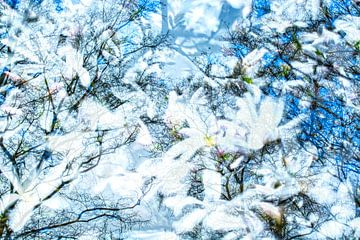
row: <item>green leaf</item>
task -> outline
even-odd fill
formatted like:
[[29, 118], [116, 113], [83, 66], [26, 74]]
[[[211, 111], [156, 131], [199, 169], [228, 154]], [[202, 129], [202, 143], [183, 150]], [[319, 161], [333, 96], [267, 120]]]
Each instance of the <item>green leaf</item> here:
[[318, 49], [316, 49], [315, 53], [318, 57], [319, 56], [323, 57], [324, 56], [322, 52]]
[[222, 152], [218, 152], [217, 155], [218, 159], [217, 159], [219, 163], [221, 163], [225, 161], [231, 161], [229, 160], [233, 159], [233, 157], [231, 153], [227, 153], [220, 151]]
[[282, 66], [281, 64], [282, 71], [282, 75], [285, 77], [289, 76], [290, 72], [291, 72], [291, 70], [290, 66], [289, 66], [285, 64], [283, 64]]
[[230, 153], [225, 153], [222, 158], [227, 161], [230, 160], [231, 156], [232, 157]]
[[293, 33], [292, 36], [292, 41], [294, 44], [297, 50], [301, 50], [302, 48], [302, 46], [297, 37], [295, 33]]
[[253, 83], [253, 79], [252, 78], [247, 76], [243, 76], [242, 79], [244, 81], [249, 84], [252, 84]]
[[358, 41], [354, 44], [354, 49], [355, 47], [356, 51], [360, 51], [360, 40]]

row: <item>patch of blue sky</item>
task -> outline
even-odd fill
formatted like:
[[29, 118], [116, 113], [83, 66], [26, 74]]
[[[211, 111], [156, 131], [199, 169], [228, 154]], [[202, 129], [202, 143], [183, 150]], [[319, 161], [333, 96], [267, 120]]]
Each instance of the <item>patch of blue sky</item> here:
[[[34, 3], [36, 4], [40, 4], [44, 1], [42, 0], [30, 0]], [[20, 3], [20, 0], [19, 1]]]
[[359, 12], [358, 11], [358, 7], [353, 6], [355, 5], [354, 1], [350, 0], [341, 0], [343, 1], [335, 0], [331, 0], [327, 10], [328, 10], [328, 17], [326, 18], [325, 27], [328, 29], [333, 29], [335, 28], [334, 23], [337, 18], [342, 15], [350, 14], [351, 15], [358, 16]]
[[268, 0], [254, 0], [253, 3], [253, 5], [256, 17], [261, 17], [266, 14], [270, 12], [270, 1]]
[[293, 32], [294, 31], [290, 31], [286, 32], [280, 36], [280, 40], [279, 38], [281, 44], [286, 44], [290, 43], [295, 40], [294, 38], [298, 39], [299, 37], [300, 32], [299, 31]]
[[[16, 87], [12, 84], [8, 84], [4, 86], [3, 85], [2, 90], [3, 92], [1, 93], [5, 93], [5, 95], [9, 93], [11, 90], [15, 88]], [[0, 96], [3, 96], [4, 98], [5, 101], [5, 96], [2, 95], [4, 94], [0, 94]]]
[[[346, 164], [345, 167], [342, 168], [349, 171], [346, 171], [348, 174], [349, 172], [350, 171], [357, 173], [360, 173], [360, 164], [355, 161], [355, 159], [354, 160], [351, 164]], [[358, 209], [360, 209], [360, 208], [358, 208], [357, 211], [360, 215], [360, 211]], [[341, 155], [340, 157], [342, 157]]]
[[59, 12], [63, 11], [64, 9], [62, 3], [63, 5], [63, 1], [61, 0], [53, 0], [55, 7], [56, 11]]
[[352, 8], [353, 0], [340, 0], [342, 1], [336, 0], [331, 0], [330, 4], [329, 5], [329, 10], [332, 15], [336, 15], [347, 14], [352, 12]]
[[5, 96], [2, 94], [0, 94], [0, 105], [4, 103], [5, 101]]
[[287, 119], [291, 119], [299, 115], [304, 112], [304, 109], [301, 109], [300, 106], [300, 102], [299, 98], [295, 96], [291, 93], [287, 93], [284, 95], [285, 101], [285, 111], [287, 116], [286, 117]]
[[211, 54], [207, 54], [206, 57], [207, 64], [216, 64], [214, 63], [218, 62], [218, 60], [215, 55]]
[[[358, 150], [360, 147], [360, 131], [356, 130], [357, 128], [358, 130], [358, 127], [354, 130], [356, 131], [352, 131], [352, 139], [351, 139], [353, 144], [357, 147]], [[358, 119], [356, 122], [355, 120], [355, 125], [358, 126], [359, 126], [360, 125], [360, 121]]]
[[17, 8], [19, 3], [20, 3], [20, 0], [5, 0], [5, 4], [6, 3], [12, 8], [16, 9]]
[[101, 65], [106, 64], [106, 62], [104, 58], [105, 57], [100, 56], [97, 60], [97, 65]]
[[0, 75], [5, 72], [6, 72], [10, 70], [7, 66], [3, 66], [5, 67], [2, 67], [0, 71]]
[[[352, 74], [352, 78], [356, 81], [354, 82], [360, 81], [360, 74]], [[357, 65], [360, 63], [355, 64]]]
[[265, 94], [265, 95], [274, 97], [278, 98], [276, 97], [280, 97], [281, 93], [281, 91], [280, 90], [275, 88], [271, 85], [267, 86], [267, 87], [262, 89]]
[[[309, 120], [306, 125], [309, 131], [305, 128], [304, 132], [309, 135], [311, 141], [317, 142], [322, 148], [324, 143], [334, 145], [341, 145], [347, 137], [353, 138], [352, 141], [359, 141], [359, 137], [354, 137], [353, 133], [356, 132], [356, 128], [357, 124], [353, 122], [345, 122], [343, 116], [343, 107], [337, 106], [338, 109], [329, 109], [326, 107], [318, 107], [316, 111], [311, 112]], [[350, 128], [352, 131], [348, 132]]]
[[235, 43], [237, 44], [232, 44], [231, 50], [232, 49], [234, 51], [234, 55], [239, 58], [244, 58], [250, 51], [251, 50], [244, 45], [239, 43]]
[[149, 16], [149, 13], [157, 12], [160, 10], [161, 4], [160, 0], [139, 0], [138, 5], [140, 9], [144, 9], [140, 13], [141, 16], [146, 18], [147, 17]]
[[124, 36], [126, 36], [122, 45], [121, 46], [121, 52], [125, 55], [132, 52], [139, 47], [139, 42], [141, 38], [141, 31], [139, 30], [137, 31], [133, 29], [138, 29], [137, 28], [137, 26], [134, 27], [134, 25], [130, 23], [132, 22], [127, 22], [127, 24], [122, 26], [121, 27], [119, 30], [121, 32], [118, 32]]
[[272, 66], [274, 62], [277, 57], [277, 55], [273, 53], [269, 52], [266, 52], [263, 56], [262, 60], [263, 62], [263, 66], [266, 67]]
[[326, 18], [325, 21], [325, 28], [331, 30], [335, 28], [335, 23], [334, 25], [336, 18]]
[[4, 31], [0, 32], [0, 39], [2, 39], [8, 37], [8, 32], [6, 28], [2, 29]]
[[[11, 8], [16, 9], [17, 9], [21, 1], [22, 0], [5, 0], [5, 1]], [[53, 1], [56, 11], [60, 12], [64, 10], [63, 6], [62, 5], [63, 0], [53, 0]], [[40, 4], [44, 1], [42, 0], [30, 0], [35, 4]], [[79, 1], [77, 0], [71, 0], [74, 2]]]
[[[349, 59], [350, 64], [355, 66], [359, 65], [360, 62], [358, 58], [356, 57], [352, 57], [354, 58]], [[358, 78], [360, 75], [360, 74], [358, 74]], [[354, 74], [355, 76], [357, 75], [355, 74]], [[359, 38], [360, 40], [360, 37]]]
[[321, 87], [319, 90], [319, 95], [322, 97], [324, 97], [332, 95], [331, 91], [329, 89], [325, 87]]
[[125, 38], [123, 44], [121, 44], [121, 52], [125, 55], [126, 55], [132, 52], [138, 48], [139, 46], [139, 44], [135, 42], [140, 39], [141, 39], [141, 31], [135, 31], [134, 29], [134, 25], [131, 24], [131, 22], [127, 22], [127, 24], [122, 26], [119, 29], [120, 32], [119, 33], [126, 37]]
[[121, 50], [124, 56], [128, 55], [130, 53], [136, 50], [138, 46], [133, 44], [134, 43], [129, 42], [127, 43], [123, 43], [121, 47]]

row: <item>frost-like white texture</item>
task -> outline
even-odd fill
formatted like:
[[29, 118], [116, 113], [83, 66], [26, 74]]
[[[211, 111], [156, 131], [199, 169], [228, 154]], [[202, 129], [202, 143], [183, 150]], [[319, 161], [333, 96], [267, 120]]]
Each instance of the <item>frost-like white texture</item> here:
[[310, 167], [313, 162], [317, 157], [316, 151], [315, 147], [310, 146], [308, 151], [301, 151], [298, 153], [291, 155], [287, 156], [284, 160], [286, 167], [289, 172], [290, 173], [299, 176], [306, 176], [309, 172]]
[[174, 213], [175, 216], [179, 216], [181, 214], [184, 207], [190, 205], [198, 204], [202, 205], [203, 204], [202, 201], [199, 200], [195, 198], [187, 196], [188, 197], [179, 196], [175, 196], [173, 197], [169, 197], [165, 199], [164, 204], [166, 206], [172, 209]]
[[21, 230], [29, 220], [33, 213], [33, 208], [39, 203], [36, 198], [34, 198], [31, 196], [25, 196], [19, 199], [22, 201], [16, 206], [16, 207], [11, 214], [10, 220], [10, 224], [9, 224], [12, 230], [16, 232]]
[[154, 103], [155, 102], [150, 101], [149, 104], [148, 108], [147, 109], [147, 116], [151, 119], [153, 119], [156, 115], [156, 107]]
[[221, 174], [213, 170], [204, 170], [202, 174], [203, 174], [203, 182], [205, 190], [205, 199], [209, 201], [216, 200], [220, 199], [222, 186], [221, 181]]
[[164, 119], [168, 126], [173, 127], [180, 125], [185, 121], [185, 115], [184, 117], [185, 108], [181, 102], [181, 97], [179, 97], [175, 91], [173, 91], [169, 93], [168, 101], [168, 105], [167, 109], [165, 113]]
[[216, 31], [220, 22], [219, 20], [219, 16], [222, 6], [221, 1], [204, 1], [196, 0], [192, 1], [194, 5], [185, 13], [184, 17], [186, 29], [192, 30], [197, 33], [209, 34]]
[[239, 125], [247, 131], [247, 136], [246, 140], [241, 139], [235, 142], [246, 148], [255, 150], [260, 149], [268, 142], [276, 140], [287, 135], [289, 130], [295, 127], [299, 122], [303, 120], [305, 116], [301, 115], [284, 125], [279, 126], [282, 118], [284, 107], [284, 103], [282, 99], [275, 99], [271, 97], [266, 97], [259, 102], [259, 96], [246, 93], [244, 98], [238, 99], [237, 104], [240, 109], [237, 114], [236, 119]]
[[345, 229], [345, 226], [342, 224], [336, 221], [328, 221], [321, 225], [319, 232], [325, 237], [340, 238], [342, 235]]
[[142, 145], [147, 146], [151, 145], [153, 141], [150, 133], [148, 129], [145, 124], [141, 121], [139, 123], [140, 127], [136, 142]]
[[180, 220], [174, 223], [173, 226], [175, 229], [177, 233], [183, 233], [187, 232], [192, 231], [195, 226], [201, 222], [208, 213], [206, 210], [202, 209], [197, 209], [187, 214]]
[[293, 1], [279, 0], [275, 0], [270, 3], [271, 12], [262, 17], [262, 28], [265, 29], [269, 28], [275, 30], [280, 33], [284, 33], [287, 28], [293, 26], [304, 27], [308, 26], [305, 20], [310, 18], [315, 20], [319, 18], [320, 14], [319, 8], [320, 0], [299, 0]]
[[[12, 230], [16, 232], [21, 230], [29, 220], [33, 213], [33, 209], [39, 205], [42, 201], [55, 192], [57, 188], [61, 185], [63, 181], [66, 181], [74, 177], [70, 175], [66, 177], [62, 175], [67, 167], [67, 161], [63, 161], [58, 165], [51, 168], [47, 175], [41, 178], [40, 178], [38, 169], [36, 167], [30, 174], [26, 180], [20, 184], [22, 184], [18, 190], [17, 188], [18, 202], [14, 208], [11, 212], [9, 224]], [[74, 175], [77, 174], [75, 170]]]
[[188, 138], [171, 147], [164, 156], [166, 158], [175, 158], [181, 156], [182, 159], [187, 160], [193, 156], [196, 151], [202, 148], [210, 148], [216, 146], [216, 135], [218, 131], [218, 125], [215, 116], [211, 113], [205, 113], [204, 116], [197, 111], [197, 106], [207, 103], [203, 96], [203, 89], [198, 89], [190, 99], [189, 104], [177, 102], [177, 96], [175, 92], [171, 92], [169, 99], [169, 105], [165, 115], [166, 122], [170, 123], [170, 126], [176, 126], [185, 121], [190, 126], [177, 131]]
[[334, 24], [336, 28], [346, 33], [345, 38], [347, 41], [353, 44], [357, 41], [359, 41], [360, 31], [360, 17], [346, 15], [335, 20]]
[[354, 237], [359, 238], [360, 238], [360, 218], [358, 218], [360, 217], [356, 218], [352, 220], [349, 222], [349, 226], [353, 229], [354, 233]]
[[92, 189], [96, 194], [102, 193], [106, 193], [107, 190], [114, 194], [120, 195], [129, 199], [135, 199], [141, 195], [141, 188], [143, 184], [143, 179], [139, 174], [133, 173], [129, 173], [122, 171], [118, 171], [115, 175], [109, 176], [105, 178], [101, 178], [97, 179], [99, 183]]
[[[0, 104], [0, 172], [5, 191], [0, 200], [0, 216], [16, 234], [24, 228], [29, 229], [39, 220], [46, 227], [59, 210], [76, 215], [79, 206], [92, 207], [92, 200], [96, 206], [129, 207], [125, 212], [117, 211], [126, 232], [128, 225], [143, 220], [147, 223], [130, 227], [139, 230], [121, 234], [120, 239], [178, 239], [183, 234], [195, 230], [204, 239], [215, 238], [224, 233], [224, 239], [275, 239], [275, 231], [281, 230], [289, 238], [298, 235], [311, 239], [360, 237], [359, 220], [356, 216], [357, 177], [341, 176], [340, 166], [327, 163], [337, 150], [329, 146], [323, 147], [327, 154], [324, 159], [317, 159], [316, 149], [301, 138], [301, 147], [295, 135], [305, 114], [281, 125], [292, 112], [286, 112], [284, 95], [296, 98], [293, 103], [306, 113], [322, 95], [323, 88], [334, 88], [335, 98], [344, 101], [351, 111], [359, 111], [356, 86], [352, 81], [356, 55], [360, 33], [358, 17], [339, 13], [334, 19], [335, 30], [329, 22], [332, 18], [330, 2], [338, 5], [341, 1], [319, 0], [274, 0], [269, 3], [270, 9], [251, 0], [160, 0], [159, 11], [147, 12], [147, 5], [158, 4], [152, 1], [126, 1], [122, 4], [112, 1], [63, 0], [60, 13], [48, 7], [53, 0], [44, 0], [41, 7], [22, 5], [15, 10], [2, 6], [4, 2], [0, 0], [1, 69]], [[91, 229], [78, 238], [87, 239], [113, 237], [120, 228], [115, 218], [105, 216], [78, 226]], [[231, 74], [237, 63], [241, 65], [241, 74], [252, 79], [245, 82]], [[61, 194], [76, 198], [74, 192], [87, 199], [86, 203], [62, 199]], [[126, 102], [109, 110], [104, 103], [120, 100]], [[107, 229], [92, 227], [105, 219]], [[229, 44], [227, 26], [231, 26], [233, 41]], [[341, 75], [337, 86], [327, 79]], [[101, 211], [83, 214], [84, 218], [98, 215]], [[344, 150], [351, 150], [349, 141], [344, 140]], [[237, 55], [241, 50], [244, 56], [240, 62]], [[39, 205], [41, 216], [33, 214]], [[271, 88], [276, 93], [264, 95]], [[326, 101], [318, 101], [325, 109]], [[69, 182], [69, 189], [60, 186]]]
[[282, 89], [282, 91], [287, 92], [295, 92], [299, 89], [297, 88], [302, 88], [307, 86], [307, 83], [303, 81], [299, 80], [292, 80], [288, 81], [278, 81], [273, 83], [274, 87], [277, 87]]
[[66, 97], [67, 95], [67, 93], [64, 87], [64, 84], [60, 82], [54, 82], [53, 84], [49, 86], [49, 90], [50, 92], [54, 98], [58, 98], [62, 99]]
[[116, 111], [112, 112], [104, 106], [99, 103], [95, 101], [89, 100], [85, 100], [81, 105], [79, 112], [80, 116], [79, 117], [80, 121], [89, 129], [96, 129], [101, 130], [99, 129], [118, 128], [123, 127], [125, 123], [125, 117], [122, 112], [118, 108]]
[[331, 31], [329, 31], [325, 29], [323, 29], [321, 33], [322, 34], [316, 33], [306, 33], [300, 36], [301, 43], [302, 41], [304, 46], [304, 48], [309, 46], [318, 47], [324, 44], [338, 43], [341, 41], [341, 37], [337, 34]]
[[230, 3], [230, 6], [237, 9], [241, 9], [242, 15], [241, 17], [245, 19], [246, 18], [247, 18], [250, 13], [252, 9], [252, 0], [241, 0], [243, 1], [235, 0], [226, 0], [229, 5]]
[[66, 8], [67, 12], [62, 14], [66, 15], [65, 14], [68, 16], [66, 17], [71, 17], [77, 14], [80, 15], [86, 13], [86, 12], [93, 4], [92, 5], [93, 0], [75, 0], [77, 1], [69, 0], [64, 0], [63, 2], [63, 6]]
[[243, 143], [243, 146], [252, 149], [259, 149], [263, 147], [266, 142], [275, 140], [279, 138], [279, 133], [278, 126], [281, 120], [283, 112], [284, 104], [283, 102], [274, 99], [270, 97], [266, 97], [265, 99], [261, 101], [259, 108], [257, 110], [257, 104], [253, 96], [247, 94], [245, 98], [238, 101], [237, 104], [239, 106], [240, 110], [237, 115], [237, 119], [241, 125], [243, 125], [248, 131], [248, 136], [245, 143]]
[[16, 194], [7, 194], [3, 195], [0, 199], [0, 212], [2, 213], [10, 206], [16, 202], [19, 198], [20, 197]]
[[22, 113], [23, 112], [19, 109], [15, 107], [5, 105], [4, 103], [2, 106], [1, 104], [0, 110], [6, 114], [10, 115], [11, 116], [21, 115]]
[[190, 76], [198, 71], [198, 70], [191, 60], [191, 59], [186, 56], [185, 54], [181, 54], [181, 50], [177, 51], [169, 49], [167, 49], [158, 52], [158, 59], [159, 61], [163, 61], [166, 65], [162, 68], [162, 72], [165, 76], [166, 77], [170, 78], [174, 78], [174, 80], [179, 79]]
[[69, 159], [72, 159], [81, 154], [84, 148], [83, 142], [85, 138], [86, 133], [80, 132], [74, 132], [63, 135], [53, 136], [52, 136], [48, 138], [48, 143], [50, 148], [56, 151], [61, 152], [67, 155]]
[[334, 205], [330, 210], [333, 215], [337, 217], [337, 219], [341, 220], [345, 220], [350, 219], [354, 217], [354, 208], [352, 208], [351, 204], [350, 206], [347, 204], [337, 204], [339, 205]]
[[219, 209], [209, 213], [207, 217], [204, 220], [203, 224], [207, 227], [216, 231], [227, 231], [238, 230], [243, 229], [247, 225], [241, 217], [241, 216], [237, 217], [229, 214]]
[[254, 77], [258, 70], [261, 65], [261, 61], [263, 57], [267, 51], [265, 48], [260, 48], [262, 49], [256, 49], [246, 55], [242, 62], [243, 64], [243, 68], [245, 72], [245, 74], [249, 77]]
[[58, 196], [54, 196], [42, 202], [42, 206], [57, 210], [65, 209], [70, 206], [70, 204], [65, 198]]
[[179, 238], [175, 233], [171, 232], [167, 232], [159, 229], [159, 230], [138, 231], [134, 231], [129, 233], [127, 237], [127, 239], [132, 240], [153, 240], [157, 239], [162, 240], [178, 240]]
[[[123, 196], [130, 200], [136, 201], [139, 196], [141, 196], [142, 187], [144, 182], [143, 175], [140, 169], [136, 172], [129, 170], [131, 162], [131, 155], [129, 149], [126, 147], [122, 147], [110, 154], [99, 162], [96, 168], [94, 168], [86, 175], [80, 178], [80, 183], [74, 183], [75, 187], [80, 185], [84, 191], [91, 192], [97, 195], [100, 194], [112, 198], [116, 196]], [[84, 182], [88, 184], [81, 184]]]
[[[193, 0], [177, 1], [169, 1], [169, 14], [171, 18], [175, 20], [179, 18], [183, 19], [186, 30], [190, 30], [195, 32], [197, 34], [204, 34], [209, 35], [213, 32], [217, 31], [220, 21], [219, 17], [222, 6], [222, 1], [213, 1]], [[178, 22], [170, 22], [170, 25], [173, 25], [175, 27]]]
[[235, 169], [240, 166], [241, 162], [244, 160], [244, 156], [240, 156], [242, 157], [237, 158], [230, 166], [231, 169]]
[[316, 66], [316, 61], [314, 60], [308, 59], [307, 62], [292, 61], [291, 63], [293, 67], [293, 68], [297, 69], [302, 72], [308, 74], [312, 74], [313, 72], [313, 68], [315, 64]]
[[277, 22], [281, 23], [283, 18], [287, 19], [287, 20], [292, 22], [301, 21], [305, 20], [307, 18], [308, 14], [310, 15], [312, 19], [317, 19], [319, 14], [319, 8], [320, 0], [300, 0], [292, 1], [280, 0], [276, 0], [272, 2], [271, 6], [271, 10], [274, 15], [278, 18]]
[[89, 73], [83, 66], [84, 63], [82, 54], [74, 49], [70, 47], [66, 47], [66, 48], [61, 49], [60, 54], [61, 56], [63, 54], [66, 58], [66, 68], [64, 74], [65, 78], [72, 79], [77, 76], [79, 77], [81, 85], [85, 87], [89, 87], [91, 81]]
[[[103, 47], [101, 51], [102, 57], [108, 62], [112, 65], [120, 64], [119, 63], [120, 59], [122, 55], [121, 53], [121, 49], [120, 40], [117, 32], [110, 29], [106, 29], [108, 30], [103, 30], [98, 39], [99, 43], [100, 41]], [[103, 26], [106, 23], [102, 23]]]
[[160, 169], [164, 169], [163, 173], [161, 173], [160, 178], [162, 182], [160, 190], [165, 193], [176, 193], [180, 194], [186, 191], [186, 187], [185, 180], [186, 177], [190, 171], [190, 164], [182, 160], [172, 161], [169, 159], [167, 159], [162, 162], [162, 165]]
[[244, 2], [247, 3], [252, 1], [246, 1], [230, 0], [226, 0], [229, 5], [230, 3], [231, 7], [236, 8], [241, 8], [243, 6]]

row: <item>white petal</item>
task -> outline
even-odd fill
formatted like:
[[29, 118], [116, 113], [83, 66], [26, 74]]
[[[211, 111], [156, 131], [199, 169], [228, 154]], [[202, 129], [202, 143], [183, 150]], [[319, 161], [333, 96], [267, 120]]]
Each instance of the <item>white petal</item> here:
[[78, 72], [79, 76], [81, 85], [85, 87], [89, 87], [91, 83], [91, 81], [89, 73], [85, 68], [83, 68]]

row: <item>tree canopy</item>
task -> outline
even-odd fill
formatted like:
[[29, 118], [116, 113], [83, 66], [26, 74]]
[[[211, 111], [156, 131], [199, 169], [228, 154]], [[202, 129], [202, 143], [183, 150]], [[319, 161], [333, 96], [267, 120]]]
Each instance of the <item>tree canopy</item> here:
[[360, 239], [360, 117], [360, 0], [215, 0], [211, 1], [191, 0], [24, 0], [18, 1], [0, 0], [0, 237], [5, 239]]

